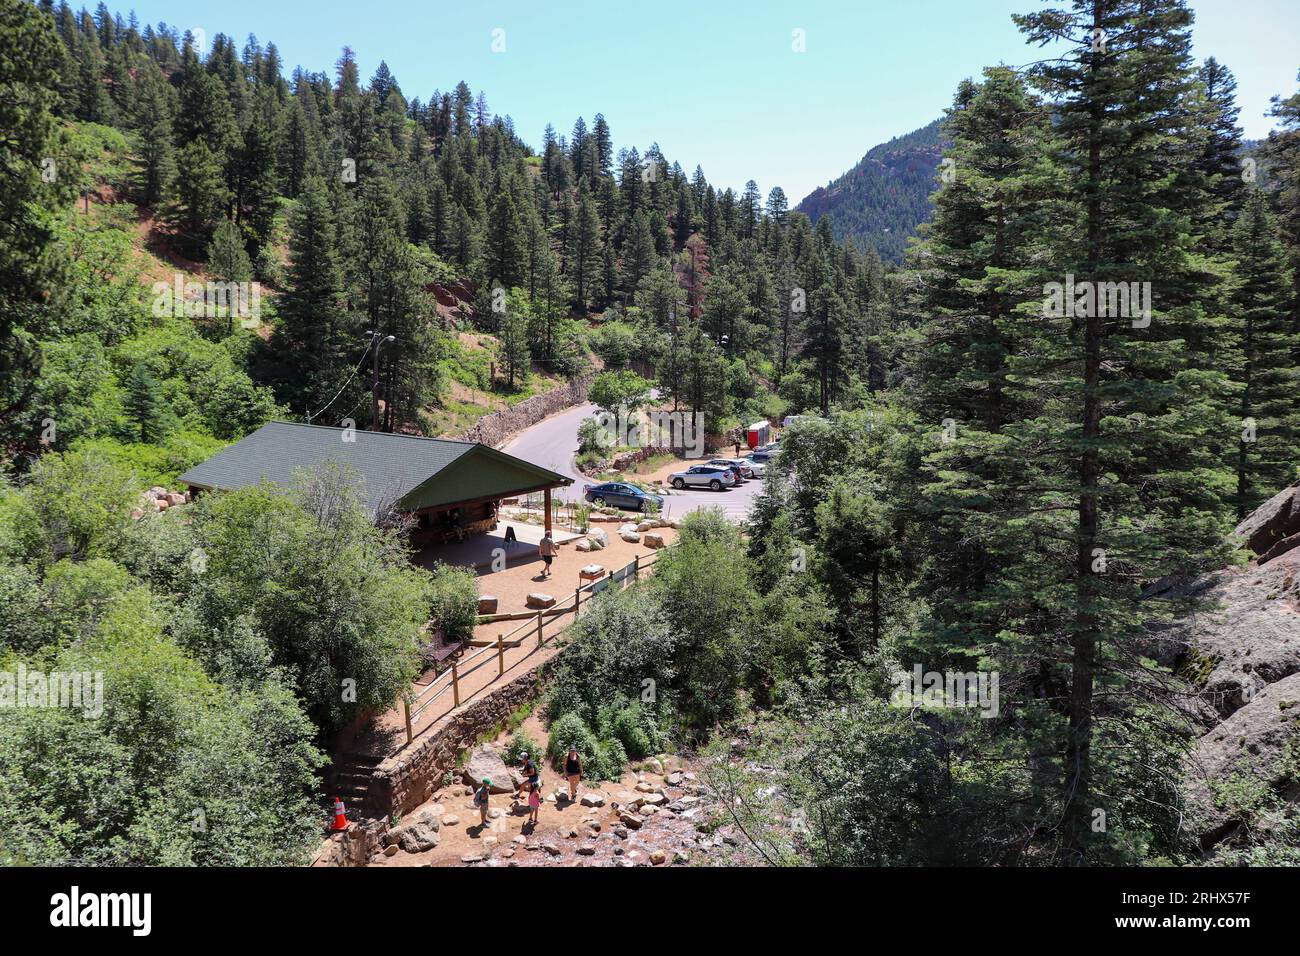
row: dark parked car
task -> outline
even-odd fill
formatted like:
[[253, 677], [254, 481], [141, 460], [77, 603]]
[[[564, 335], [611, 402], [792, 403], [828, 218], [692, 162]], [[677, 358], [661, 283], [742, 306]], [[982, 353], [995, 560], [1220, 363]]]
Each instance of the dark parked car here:
[[646, 511], [646, 502], [652, 502], [661, 510], [665, 500], [659, 496], [651, 495], [632, 485], [618, 482], [610, 482], [601, 484], [584, 486], [584, 499], [597, 505], [607, 505], [627, 510]]

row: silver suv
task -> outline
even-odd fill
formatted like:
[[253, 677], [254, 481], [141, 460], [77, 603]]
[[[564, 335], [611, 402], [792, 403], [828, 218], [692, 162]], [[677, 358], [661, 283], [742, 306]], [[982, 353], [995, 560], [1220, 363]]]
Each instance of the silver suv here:
[[743, 484], [746, 478], [753, 477], [748, 472], [748, 466], [744, 458], [717, 458], [706, 463], [707, 465], [731, 469], [734, 476], [739, 478], [738, 484]]
[[690, 487], [703, 488], [719, 491], [734, 485], [736, 480], [729, 467], [709, 465], [696, 465], [682, 472], [677, 472], [669, 475], [669, 481], [673, 488], [680, 490]]

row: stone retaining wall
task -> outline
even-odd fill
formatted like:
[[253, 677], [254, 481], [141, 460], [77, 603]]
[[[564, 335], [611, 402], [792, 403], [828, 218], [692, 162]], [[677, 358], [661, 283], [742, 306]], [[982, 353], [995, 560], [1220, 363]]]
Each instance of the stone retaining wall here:
[[363, 867], [382, 846], [383, 836], [390, 829], [386, 820], [368, 820], [352, 823], [347, 830], [331, 834], [324, 842], [321, 849], [311, 863], [312, 867]]
[[368, 802], [371, 812], [387, 816], [393, 813], [407, 813], [426, 801], [441, 785], [444, 774], [454, 771], [459, 754], [521, 706], [535, 697], [543, 673], [547, 665], [543, 664], [475, 701], [452, 715], [447, 724], [417, 741], [396, 757], [380, 766], [372, 777]]
[[481, 443], [493, 447], [498, 447], [519, 432], [562, 410], [586, 402], [591, 380], [591, 376], [579, 376], [565, 385], [484, 416], [472, 427], [457, 437], [461, 440]]

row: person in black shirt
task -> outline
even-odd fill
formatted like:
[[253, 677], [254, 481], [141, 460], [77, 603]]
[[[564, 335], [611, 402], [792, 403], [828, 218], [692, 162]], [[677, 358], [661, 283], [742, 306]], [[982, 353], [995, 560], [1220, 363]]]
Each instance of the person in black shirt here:
[[577, 796], [577, 789], [582, 777], [582, 761], [575, 746], [570, 745], [564, 764], [564, 772], [569, 785], [570, 793], [570, 800], [575, 800]]
[[531, 787], [540, 785], [540, 775], [536, 763], [527, 752], [522, 752], [520, 756], [521, 764], [522, 780], [516, 791], [515, 798], [519, 798], [521, 794], [529, 791]]

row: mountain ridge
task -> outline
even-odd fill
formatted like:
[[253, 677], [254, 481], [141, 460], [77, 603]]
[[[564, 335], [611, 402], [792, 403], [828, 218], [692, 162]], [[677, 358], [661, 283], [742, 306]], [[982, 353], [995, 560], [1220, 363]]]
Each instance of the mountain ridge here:
[[884, 261], [901, 262], [909, 240], [932, 212], [931, 194], [936, 185], [936, 176], [946, 142], [941, 133], [941, 118], [922, 127], [872, 147], [854, 167], [802, 199], [797, 207], [815, 223], [822, 215], [830, 215], [835, 239], [851, 241], [864, 251], [873, 247]]

